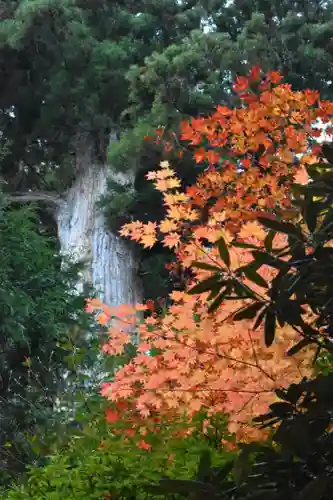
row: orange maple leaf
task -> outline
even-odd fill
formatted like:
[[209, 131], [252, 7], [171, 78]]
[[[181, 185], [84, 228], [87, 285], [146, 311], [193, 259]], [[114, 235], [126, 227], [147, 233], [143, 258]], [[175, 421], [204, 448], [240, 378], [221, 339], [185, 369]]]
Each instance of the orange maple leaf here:
[[112, 424], [118, 422], [120, 418], [120, 416], [118, 412], [116, 412], [110, 408], [109, 407], [106, 411], [106, 419], [108, 423]]
[[155, 182], [156, 189], [157, 189], [162, 192], [172, 189], [180, 187], [181, 184], [179, 179], [175, 178], [168, 178], [166, 179], [157, 179]]
[[164, 246], [165, 246], [172, 249], [178, 245], [180, 241], [180, 236], [178, 233], [172, 232], [164, 237], [163, 242]]
[[272, 82], [273, 83], [279, 83], [283, 78], [279, 72], [269, 72], [267, 75], [267, 80]]
[[203, 163], [206, 159], [206, 150], [202, 147], [200, 148], [195, 150], [194, 155], [193, 155], [196, 162], [197, 163]]
[[220, 159], [220, 155], [218, 154], [214, 151], [211, 150], [207, 152], [207, 160], [210, 165], [214, 165], [218, 163]]
[[[111, 354], [124, 352], [134, 327], [140, 339], [136, 356], [116, 373], [114, 381], [102, 387], [102, 395], [114, 402], [126, 402], [126, 412], [130, 413], [131, 429], [158, 430], [161, 421], [173, 422], [186, 414], [190, 425], [200, 408], [207, 408], [210, 416], [222, 413], [229, 415], [229, 431], [236, 433], [237, 439], [246, 440], [263, 438], [259, 430], [250, 425], [253, 416], [266, 411], [275, 399], [275, 389], [297, 381], [311, 373], [311, 348], [292, 358], [284, 355], [297, 340], [297, 333], [286, 325], [277, 332], [277, 341], [269, 350], [264, 346], [262, 325], [254, 332], [250, 320], [234, 321], [233, 316], [241, 302], [229, 299], [209, 315], [207, 308], [208, 292], [194, 296], [188, 292], [193, 285], [211, 275], [211, 271], [193, 267], [193, 261], [214, 265], [224, 273], [226, 267], [215, 244], [222, 235], [229, 249], [231, 272], [253, 261], [251, 249], [234, 247], [231, 243], [235, 240], [262, 246], [267, 232], [256, 221], [258, 216], [275, 219], [277, 214], [285, 220], [298, 218], [291, 194], [292, 182], [309, 182], [304, 165], [312, 162], [322, 147], [308, 146], [313, 124], [317, 119], [330, 124], [333, 114], [333, 103], [319, 100], [317, 93], [310, 91], [294, 92], [290, 85], [280, 84], [281, 76], [273, 71], [260, 83], [261, 72], [258, 66], [245, 77], [238, 77], [233, 89], [240, 95], [241, 107], [232, 109], [219, 106], [211, 116], [198, 118], [181, 124], [181, 138], [189, 142], [196, 160], [210, 160], [210, 167], [198, 176], [194, 184], [183, 191], [180, 181], [167, 162], [160, 165], [160, 169], [148, 176], [163, 195], [166, 217], [158, 224], [134, 222], [125, 226], [121, 234], [149, 247], [156, 241], [157, 233], [164, 235], [163, 244], [176, 252], [177, 268], [192, 271], [193, 281], [187, 283], [184, 291], [173, 291], [169, 297], [171, 305], [163, 308], [163, 314], [158, 315], [149, 302], [146, 306], [153, 313], [143, 320], [135, 317], [135, 310], [112, 315], [108, 344], [103, 348]], [[275, 271], [263, 265], [259, 274], [269, 283], [273, 280]], [[243, 283], [264, 296], [263, 289], [242, 276]], [[222, 166], [214, 167], [222, 147], [227, 152]], [[275, 236], [274, 248], [282, 248], [286, 243], [285, 238]], [[101, 303], [87, 304], [90, 311], [101, 310]], [[158, 349], [158, 356], [150, 356], [146, 353], [153, 348]], [[299, 166], [294, 164], [294, 155], [302, 158]], [[146, 448], [151, 446], [143, 439], [138, 445]]]
[[243, 92], [249, 88], [249, 82], [248, 78], [242, 76], [238, 76], [236, 79], [236, 82], [233, 83], [233, 90], [238, 93], [239, 93]]
[[147, 451], [151, 451], [152, 447], [153, 446], [148, 443], [143, 439], [138, 443], [138, 446], [139, 448]]
[[176, 231], [178, 228], [178, 226], [174, 220], [169, 219], [165, 218], [167, 219], [162, 220], [159, 226], [159, 228], [162, 233], [166, 233]]
[[260, 241], [264, 241], [264, 240], [267, 235], [262, 226], [258, 223], [254, 221], [252, 222], [248, 222], [242, 225], [242, 227], [238, 234], [239, 238], [243, 239], [244, 240], [248, 240], [254, 238], [259, 240]]

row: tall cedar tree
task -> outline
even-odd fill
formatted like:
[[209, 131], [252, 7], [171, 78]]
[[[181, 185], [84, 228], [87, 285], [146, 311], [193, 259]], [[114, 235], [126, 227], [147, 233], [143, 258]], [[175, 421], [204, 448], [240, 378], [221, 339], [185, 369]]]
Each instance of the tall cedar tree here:
[[[30, 1], [1, 2], [0, 55], [0, 114], [2, 138], [10, 152], [1, 166], [1, 173], [9, 182], [10, 190], [38, 189], [63, 191], [75, 178], [75, 136], [81, 131], [88, 132], [93, 138], [97, 155], [104, 161], [108, 146], [108, 135], [111, 129], [118, 131], [121, 141], [108, 153], [114, 168], [135, 170], [136, 176], [135, 190], [124, 190], [110, 184], [110, 196], [102, 201], [114, 230], [129, 219], [160, 219], [164, 216], [161, 198], [144, 179], [144, 174], [156, 166], [164, 155], [160, 144], [142, 140], [160, 125], [176, 131], [180, 119], [211, 112], [218, 103], [233, 104], [230, 88], [234, 75], [246, 72], [248, 66], [260, 62], [264, 69], [278, 69], [295, 88], [317, 88], [325, 98], [332, 98], [332, 7], [330, 2], [309, 1], [305, 2], [237, 0], [233, 2], [187, 0], [180, 3], [175, 0], [108, 2], [104, 0]], [[147, 296], [166, 295], [164, 264], [171, 256], [158, 246], [147, 260], [143, 260], [141, 272]], [[197, 172], [189, 154], [181, 167], [173, 161], [185, 184], [192, 183]], [[156, 274], [162, 273], [162, 280], [152, 289], [150, 269]]]

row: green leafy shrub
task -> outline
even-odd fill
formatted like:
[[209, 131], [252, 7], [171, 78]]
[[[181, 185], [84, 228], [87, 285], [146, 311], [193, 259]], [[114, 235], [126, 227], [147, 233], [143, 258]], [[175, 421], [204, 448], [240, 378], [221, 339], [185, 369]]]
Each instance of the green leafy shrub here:
[[215, 422], [208, 434], [201, 434], [199, 420], [197, 433], [183, 438], [171, 436], [173, 429], [169, 428], [164, 429], [157, 435], [151, 436], [152, 449], [140, 449], [137, 444], [141, 436], [131, 439], [125, 439], [123, 435], [112, 431], [117, 429], [107, 424], [100, 405], [99, 414], [87, 413], [78, 416], [78, 426], [66, 444], [60, 444], [56, 452], [48, 459], [48, 463], [43, 467], [32, 467], [26, 476], [23, 484], [17, 485], [2, 496], [10, 500], [36, 500], [109, 499], [141, 499], [160, 498], [154, 493], [149, 492], [149, 485], [158, 481], [159, 477], [166, 474], [174, 478], [190, 479], [195, 473], [200, 455], [204, 452], [210, 452], [214, 463], [219, 466], [230, 459], [230, 452], [223, 451], [221, 441], [225, 426], [224, 420]]
[[[93, 330], [91, 318], [84, 311], [85, 295], [76, 293], [75, 287], [80, 267], [72, 264], [63, 269], [57, 240], [46, 233], [45, 227], [36, 210], [7, 203], [6, 199], [1, 193], [0, 200], [0, 330], [1, 343], [0, 356], [0, 406], [1, 418], [0, 441], [0, 485], [7, 484], [10, 479], [24, 472], [26, 464], [32, 463], [39, 458], [34, 452], [29, 437], [36, 433], [36, 428], [50, 423], [55, 416], [54, 403], [65, 391], [71, 399], [72, 388], [79, 369], [88, 369], [95, 360], [88, 360], [91, 356], [94, 340], [88, 341], [84, 333]], [[69, 364], [69, 357], [80, 354], [82, 359], [75, 358], [75, 366]]]

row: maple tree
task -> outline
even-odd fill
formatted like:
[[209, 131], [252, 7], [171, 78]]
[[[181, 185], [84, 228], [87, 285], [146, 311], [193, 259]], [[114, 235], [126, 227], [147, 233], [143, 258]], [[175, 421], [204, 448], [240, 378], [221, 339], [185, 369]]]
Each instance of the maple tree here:
[[[102, 349], [112, 355], [121, 354], [136, 330], [139, 339], [136, 356], [116, 373], [114, 381], [103, 386], [102, 394], [117, 404], [108, 415], [109, 422], [115, 422], [127, 413], [128, 433], [139, 427], [143, 436], [150, 430], [155, 430], [166, 421], [172, 421], [185, 415], [190, 422], [199, 411], [206, 410], [208, 417], [217, 413], [226, 413], [229, 417], [229, 429], [240, 441], [262, 437], [262, 431], [251, 425], [251, 418], [257, 414], [265, 412], [274, 399], [276, 390], [311, 374], [312, 345], [292, 356], [285, 355], [301, 334], [287, 324], [280, 326], [274, 345], [275, 316], [266, 316], [266, 325], [250, 322], [260, 310], [255, 302], [249, 314], [243, 314], [244, 308], [256, 297], [266, 301], [268, 285], [276, 274], [276, 270], [264, 265], [259, 268], [253, 265], [253, 248], [268, 248], [281, 252], [287, 245], [287, 235], [271, 233], [257, 221], [259, 216], [275, 220], [295, 220], [301, 215], [292, 197], [292, 184], [308, 182], [307, 168], [323, 160], [318, 139], [322, 133], [322, 124], [326, 124], [325, 134], [332, 135], [331, 118], [333, 114], [333, 103], [321, 100], [318, 92], [309, 90], [294, 92], [289, 85], [281, 83], [281, 77], [276, 71], [263, 75], [258, 65], [245, 77], [239, 77], [234, 84], [234, 90], [239, 98], [240, 106], [234, 110], [220, 105], [212, 116], [196, 118], [181, 125], [181, 139], [188, 142], [197, 162], [207, 162], [207, 167], [194, 184], [182, 191], [180, 180], [167, 162], [162, 162], [160, 170], [146, 175], [163, 195], [167, 216], [158, 223], [136, 221], [124, 226], [120, 233], [149, 248], [159, 241], [174, 250], [178, 263], [192, 272], [184, 291], [173, 291], [170, 296], [171, 306], [157, 316], [151, 304], [111, 309], [96, 301], [88, 302], [88, 310], [97, 312], [98, 322], [109, 325], [110, 340]], [[304, 318], [310, 322], [315, 314], [305, 307]], [[138, 312], [149, 309], [152, 314], [142, 320]], [[274, 322], [274, 329], [267, 328], [267, 317], [270, 323]]]

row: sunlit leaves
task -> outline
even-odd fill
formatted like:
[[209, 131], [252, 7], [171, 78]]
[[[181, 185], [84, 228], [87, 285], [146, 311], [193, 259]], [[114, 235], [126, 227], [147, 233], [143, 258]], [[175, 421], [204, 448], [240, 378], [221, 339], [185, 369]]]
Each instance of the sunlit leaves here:
[[[258, 68], [246, 77], [238, 77], [234, 87], [241, 97], [242, 107], [231, 110], [220, 106], [210, 117], [200, 117], [181, 125], [182, 138], [193, 147], [195, 160], [211, 165], [199, 174], [195, 183], [182, 192], [179, 179], [167, 162], [162, 162], [160, 170], [147, 175], [163, 197], [166, 213], [164, 220], [152, 226], [133, 221], [122, 229], [122, 234], [149, 248], [156, 241], [174, 250], [176, 259], [184, 271], [183, 290], [174, 291], [169, 298], [170, 305], [160, 317], [153, 309], [141, 323], [129, 318], [127, 328], [116, 322], [110, 329], [110, 340], [105, 349], [119, 353], [128, 340], [128, 326], [135, 327], [139, 334], [138, 355], [118, 372], [109, 397], [116, 402], [131, 397], [135, 423], [153, 426], [155, 414], [161, 414], [170, 421], [186, 411], [189, 421], [204, 407], [212, 413], [225, 412], [230, 416], [229, 430], [241, 438], [257, 435], [253, 428], [240, 426], [257, 412], [268, 408], [274, 398], [274, 389], [300, 379], [312, 371], [311, 362], [318, 333], [316, 322], [319, 314], [328, 316], [318, 302], [333, 292], [333, 285], [328, 284], [333, 259], [329, 248], [324, 248], [325, 235], [330, 235], [333, 180], [329, 171], [321, 169], [320, 147], [307, 152], [312, 123], [319, 114], [322, 119], [331, 120], [333, 107], [319, 105], [318, 96], [315, 92], [294, 92], [288, 85], [277, 85], [281, 77], [276, 73], [268, 74], [263, 86], [258, 84]], [[313, 182], [306, 184], [312, 171], [317, 173]], [[291, 189], [295, 179], [300, 183]]]

